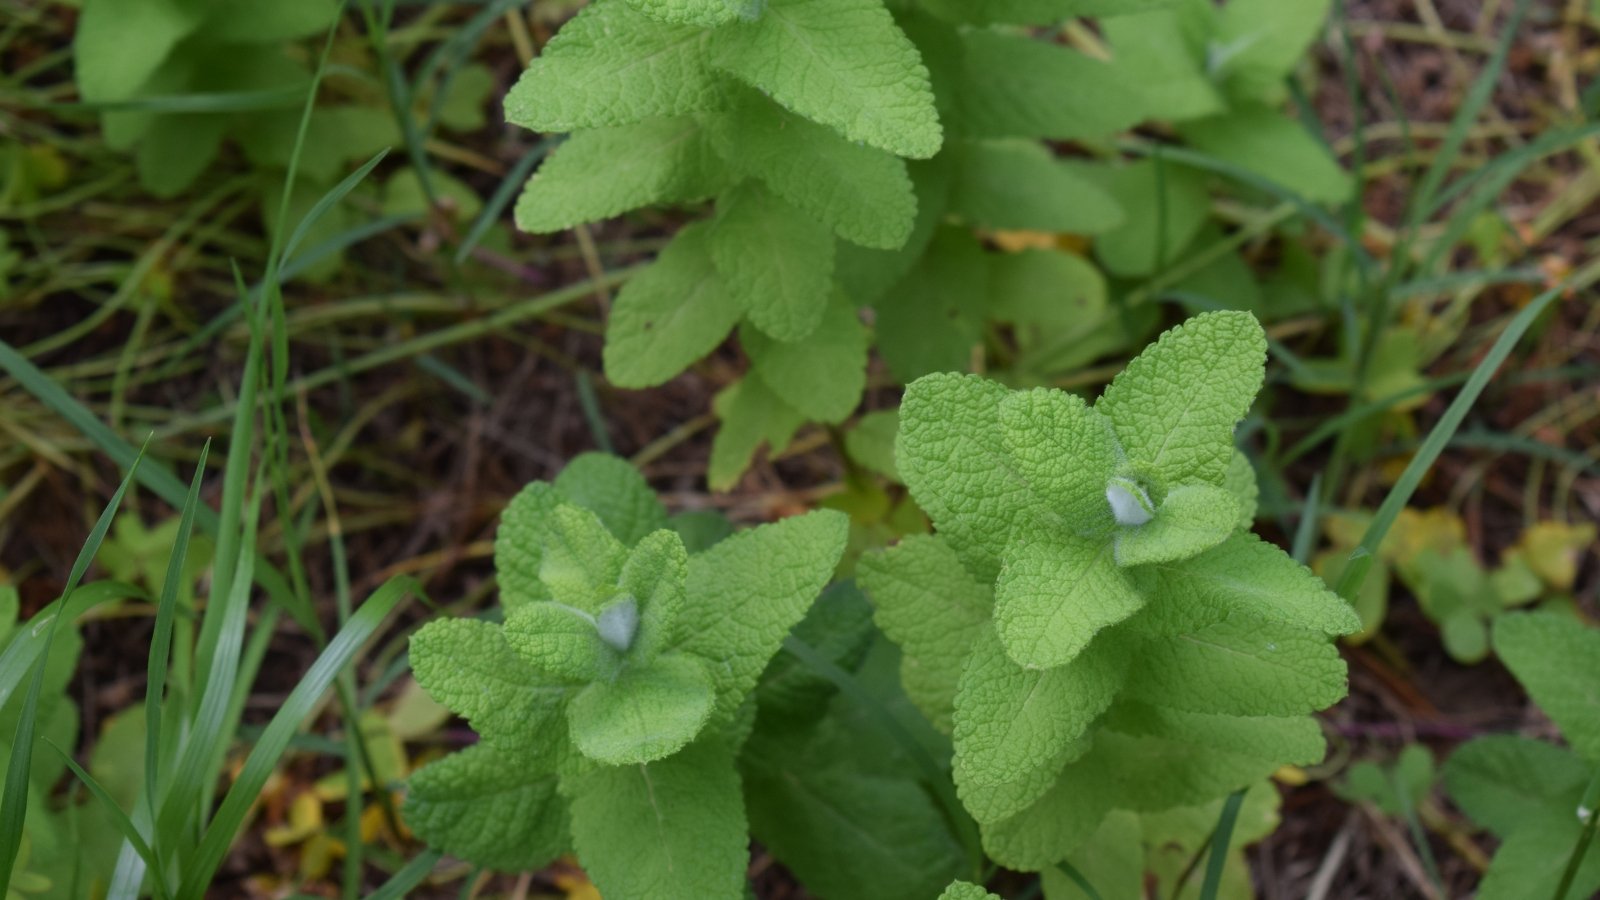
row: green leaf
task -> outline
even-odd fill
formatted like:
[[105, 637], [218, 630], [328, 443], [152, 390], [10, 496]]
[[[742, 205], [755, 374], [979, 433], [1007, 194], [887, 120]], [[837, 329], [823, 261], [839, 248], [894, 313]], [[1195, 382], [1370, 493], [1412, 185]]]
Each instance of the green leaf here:
[[1044, 532], [1058, 523], [1054, 512], [1036, 499], [1031, 486], [1015, 467], [1007, 453], [998, 411], [1008, 392], [1005, 387], [977, 376], [933, 374], [919, 379], [907, 388], [902, 403], [896, 449], [898, 466], [915, 501], [925, 510], [977, 581], [989, 583], [999, 575], [1001, 555], [1018, 523], [1027, 523]]
[[897, 380], [908, 382], [933, 372], [967, 369], [983, 336], [985, 287], [989, 269], [980, 243], [965, 229], [941, 228], [914, 269], [876, 302], [876, 324], [878, 349]]
[[1143, 524], [1119, 528], [1114, 539], [1114, 557], [1119, 567], [1173, 562], [1192, 557], [1221, 543], [1237, 530], [1240, 514], [1240, 506], [1236, 496], [1225, 488], [1204, 484], [1189, 484], [1173, 488], [1162, 502], [1153, 519]]
[[1091, 180], [1055, 158], [1049, 150], [1036, 142], [1024, 140], [956, 141], [950, 146], [957, 163], [948, 201], [950, 211], [974, 226], [991, 230], [1010, 229], [1087, 234], [1110, 232], [1124, 222], [1123, 210], [1116, 200]]
[[1351, 607], [1306, 568], [1277, 547], [1250, 533], [1239, 533], [1203, 554], [1172, 565], [1162, 565], [1163, 581], [1183, 603], [1197, 609], [1213, 610], [1222, 617], [1238, 611], [1265, 620], [1330, 635], [1352, 634], [1360, 630], [1360, 621]]
[[1274, 101], [1285, 93], [1283, 83], [1286, 77], [1306, 59], [1308, 48], [1321, 32], [1328, 15], [1331, 0], [1229, 0], [1217, 15], [1217, 31], [1211, 40], [1216, 48], [1216, 74], [1235, 98]]
[[520, 761], [552, 759], [564, 737], [560, 725], [560, 711], [566, 691], [537, 674], [514, 650], [499, 626], [473, 619], [440, 619], [427, 624], [410, 639], [410, 662], [417, 681], [429, 695], [456, 714], [463, 716], [484, 741]]
[[1184, 634], [1150, 639], [1140, 645], [1137, 665], [1130, 669], [1125, 695], [1130, 698], [1186, 711], [1245, 716], [1288, 716], [1325, 708], [1342, 699], [1346, 692], [1346, 667], [1336, 648], [1321, 635], [1236, 616]]
[[537, 871], [566, 850], [566, 809], [556, 794], [556, 778], [550, 770], [526, 764], [519, 756], [508, 755], [485, 743], [467, 748], [426, 765], [409, 778], [403, 810], [406, 826], [431, 846], [481, 866], [508, 872]]
[[740, 91], [727, 111], [711, 120], [709, 125], [714, 141], [730, 168], [747, 177], [759, 179], [774, 193], [809, 216], [829, 225], [839, 237], [869, 247], [894, 250], [906, 241], [917, 217], [917, 201], [904, 161], [884, 151], [846, 140], [834, 131], [790, 113], [754, 91]]
[[1045, 138], [1055, 140], [1079, 140], [1104, 138], [1126, 130], [1146, 117], [1140, 95], [1128, 85], [1119, 68], [1057, 44], [999, 31], [973, 30], [962, 35], [963, 66], [959, 85], [960, 124], [964, 133], [981, 138]]
[[1054, 533], [1019, 535], [1004, 554], [1004, 565], [995, 588], [995, 624], [999, 636], [1011, 660], [1022, 667], [1047, 669], [1072, 662], [1100, 631], [1133, 615], [1144, 605], [1145, 598], [1113, 558], [1112, 545]]
[[715, 76], [704, 66], [708, 33], [701, 27], [657, 23], [624, 0], [601, 0], [586, 7], [560, 29], [505, 96], [506, 121], [535, 131], [554, 132], [631, 124], [648, 119], [679, 116], [712, 107], [718, 98]]
[[225, 3], [189, 3], [191, 7], [210, 7], [206, 20], [197, 35], [201, 40], [226, 44], [274, 44], [325, 32], [336, 20], [341, 7], [333, 0], [280, 0], [269, 4], [242, 6]]
[[914, 187], [915, 217], [910, 234], [901, 245], [893, 249], [870, 249], [854, 243], [842, 242], [836, 251], [835, 278], [842, 289], [859, 304], [875, 305], [883, 294], [907, 275], [921, 260], [944, 215], [952, 166], [949, 155], [941, 154], [933, 159], [908, 163], [907, 170]]
[[830, 424], [840, 423], [855, 410], [865, 386], [869, 336], [848, 298], [836, 292], [821, 321], [807, 337], [791, 342], [780, 342], [755, 331], [744, 331], [741, 341], [752, 362], [752, 369], [766, 386], [789, 406], [811, 419]]
[[1177, 261], [1208, 219], [1210, 205], [1204, 176], [1192, 169], [1158, 160], [1144, 160], [1107, 172], [1105, 187], [1122, 209], [1138, 211], [1137, 215], [1130, 216], [1118, 227], [1095, 236], [1095, 253], [1111, 275], [1131, 278], [1151, 275]]
[[612, 675], [620, 664], [620, 652], [601, 639], [595, 615], [557, 602], [537, 602], [509, 611], [502, 631], [504, 640], [516, 653], [523, 664], [554, 684], [583, 684]]
[[1248, 107], [1181, 125], [1179, 130], [1184, 139], [1197, 150], [1243, 168], [1314, 202], [1336, 204], [1347, 200], [1353, 188], [1352, 180], [1331, 156], [1326, 148], [1305, 130], [1304, 126], [1271, 109]]
[[[1112, 810], [1103, 820], [1093, 835], [1071, 854], [1066, 861], [1103, 897], [1137, 897], [1145, 893], [1146, 841], [1140, 817], [1128, 811]], [[1047, 900], [1077, 900], [1090, 897], [1063, 873], [1062, 866], [1045, 869], [1041, 878]], [[1152, 847], [1166, 849], [1166, 842], [1148, 841]], [[1172, 897], [1176, 894], [1163, 891], [1156, 896]]]
[[1514, 735], [1489, 735], [1469, 741], [1450, 756], [1443, 769], [1444, 783], [1452, 801], [1474, 821], [1505, 837], [1536, 823], [1573, 818], [1591, 775], [1590, 767], [1563, 747]]
[[802, 116], [838, 131], [845, 137], [904, 157], [929, 158], [939, 150], [942, 138], [927, 73], [916, 50], [878, 0], [768, 0], [759, 17], [716, 31], [712, 37], [712, 62]]
[[1107, 484], [1115, 469], [1120, 453], [1109, 422], [1077, 396], [1061, 391], [1041, 388], [1008, 395], [1000, 405], [999, 415], [1004, 444], [1018, 473], [1069, 528], [1082, 535], [1104, 534], [1113, 526], [1111, 511], [1106, 499]]
[[907, 696], [936, 727], [947, 733], [953, 728], [954, 703], [963, 665], [989, 620], [993, 601], [991, 587], [974, 580], [943, 537], [917, 535], [907, 538], [884, 552], [864, 555], [858, 564], [857, 578], [872, 598], [878, 627], [901, 648], [901, 681]]
[[667, 23], [691, 25], [707, 28], [720, 26], [754, 14], [756, 8], [747, 0], [628, 0], [632, 5], [652, 18]]
[[1260, 489], [1254, 467], [1247, 456], [1236, 449], [1225, 476], [1223, 485], [1235, 498], [1239, 507], [1238, 527], [1248, 531], [1253, 526], [1256, 515], [1260, 493]]
[[[1542, 900], [1555, 897], [1563, 873], [1565, 856], [1577, 843], [1582, 832], [1576, 816], [1570, 813], [1563, 818], [1542, 821], [1520, 829], [1501, 843], [1474, 896], [1480, 900]], [[1600, 856], [1591, 845], [1565, 895], [1568, 900], [1592, 896], [1600, 886]]]
[[1600, 761], [1600, 631], [1575, 624], [1570, 618], [1554, 613], [1515, 613], [1502, 616], [1495, 621], [1493, 637], [1495, 651], [1537, 705], [1555, 722], [1574, 751], [1592, 764]]
[[1141, 97], [1141, 105], [1148, 118], [1176, 122], [1223, 112], [1227, 104], [1207, 74], [1207, 62], [1215, 12], [1211, 5], [1183, 2], [1174, 9], [1110, 19], [1101, 23], [1119, 73]]
[[1009, 818], [985, 827], [982, 834], [984, 848], [992, 859], [1006, 867], [1022, 871], [1039, 871], [1053, 865], [1092, 837], [1110, 809], [1113, 786], [1102, 763], [1092, 755], [1065, 767], [1051, 787], [1032, 804]]
[[682, 624], [681, 613], [685, 600], [688, 551], [678, 533], [663, 529], [648, 536], [636, 546], [624, 566], [618, 585], [625, 595], [635, 599], [639, 608], [637, 636], [629, 652], [634, 662], [648, 662], [663, 648], [676, 642]]
[[938, 900], [1001, 900], [998, 896], [987, 891], [979, 885], [963, 881], [954, 881], [939, 896]]
[[582, 690], [568, 706], [567, 713], [573, 742], [584, 755], [607, 766], [619, 766], [652, 762], [670, 756], [685, 747], [708, 722], [714, 703], [712, 678], [703, 662], [687, 655], [673, 654], [660, 656], [644, 668], [626, 667], [614, 680], [594, 682]]
[[745, 182], [720, 198], [711, 243], [711, 255], [727, 289], [745, 311], [751, 323], [777, 341], [797, 341], [810, 335], [820, 322], [831, 295], [836, 242], [831, 229], [805, 215], [754, 182]]
[[1195, 480], [1222, 485], [1234, 453], [1233, 428], [1244, 418], [1263, 382], [1266, 351], [1265, 334], [1249, 313], [1225, 311], [1201, 314], [1166, 332], [1116, 377], [1094, 408], [1111, 420], [1128, 459], [1137, 470], [1150, 472], [1172, 486]]
[[978, 4], [961, 0], [928, 0], [927, 5], [941, 16], [953, 21], [978, 25], [1001, 24], [1034, 25], [1049, 25], [1077, 16], [1091, 16], [1096, 17], [1126, 15], [1171, 5], [1178, 0], [987, 0]]
[[828, 581], [843, 551], [848, 529], [848, 517], [835, 511], [821, 510], [740, 532], [690, 559], [684, 621], [697, 625], [681, 638], [676, 648], [694, 654], [710, 664], [717, 692], [716, 720], [727, 721], [755, 685], [759, 675]]
[[520, 490], [503, 512], [494, 545], [494, 562], [503, 605], [509, 610], [539, 601], [551, 599], [549, 591], [539, 577], [550, 516], [564, 498], [547, 482], [532, 482]]
[[563, 503], [555, 508], [550, 517], [539, 574], [555, 600], [591, 614], [597, 614], [617, 595], [619, 578], [627, 555], [626, 549], [606, 528], [592, 511]]
[[200, 24], [205, 13], [202, 6], [183, 0], [151, 0], [147, 2], [127, 3], [116, 0], [91, 0], [83, 5], [73, 37], [73, 52], [79, 91], [85, 101], [98, 102], [121, 100], [133, 97], [162, 65], [179, 42]]
[[662, 384], [719, 345], [743, 314], [738, 300], [731, 294], [714, 266], [711, 253], [711, 227], [705, 223], [696, 223], [681, 229], [652, 265], [628, 281], [618, 293], [607, 325], [604, 365], [608, 379], [619, 387], [642, 388]]
[[898, 426], [898, 409], [875, 411], [862, 415], [845, 435], [846, 453], [854, 463], [895, 482], [900, 481], [894, 460], [894, 444]]
[[530, 179], [515, 205], [515, 222], [521, 230], [538, 233], [560, 231], [579, 224], [610, 218], [639, 207], [693, 201], [714, 195], [726, 180], [725, 167], [712, 149], [700, 124], [691, 117], [657, 119], [578, 132], [556, 149]]
[[645, 537], [667, 526], [667, 517], [664, 507], [639, 470], [622, 458], [604, 453], [582, 453], [569, 461], [553, 482], [555, 490], [567, 502], [593, 511], [612, 534], [626, 546], [632, 547]]
[[743, 900], [748, 859], [745, 811], [731, 750], [716, 741], [703, 741], [663, 760], [640, 765], [595, 768], [563, 779], [561, 789], [570, 799], [572, 839], [580, 861], [603, 896], [668, 900]]
[[1028, 772], [1060, 758], [1069, 745], [1083, 737], [1096, 719], [1109, 707], [1120, 686], [1125, 663], [1115, 648], [1096, 648], [1077, 657], [1071, 663], [1046, 670], [1022, 668], [1008, 658], [998, 638], [987, 629], [979, 637], [961, 677], [954, 710], [954, 740], [957, 764], [965, 780], [975, 785], [1002, 785], [1022, 779]]
[[1157, 810], [1208, 802], [1246, 786], [1285, 765], [1308, 765], [1320, 762], [1326, 753], [1326, 742], [1317, 719], [1310, 717], [1241, 717], [1201, 714], [1129, 703], [1120, 705], [1107, 714], [1106, 726], [1097, 731], [1094, 750], [1077, 766], [1102, 767], [1115, 786], [1118, 808]]
[[796, 431], [805, 421], [805, 415], [785, 403], [753, 372], [717, 394], [713, 401], [713, 410], [722, 424], [714, 438], [707, 470], [707, 481], [712, 490], [727, 490], [737, 483], [759, 447], [765, 444], [771, 454], [776, 454], [788, 446]]

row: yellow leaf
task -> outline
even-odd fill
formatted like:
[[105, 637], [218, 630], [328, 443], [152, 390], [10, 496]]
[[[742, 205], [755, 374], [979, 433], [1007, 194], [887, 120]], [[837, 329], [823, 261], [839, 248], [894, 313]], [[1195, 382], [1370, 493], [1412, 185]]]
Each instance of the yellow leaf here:
[[306, 791], [295, 796], [289, 807], [287, 823], [269, 828], [265, 831], [264, 838], [269, 846], [280, 847], [302, 841], [322, 830], [324, 826], [322, 801], [314, 792]]
[[1570, 590], [1576, 578], [1579, 563], [1584, 553], [1596, 541], [1596, 526], [1591, 523], [1576, 525], [1552, 521], [1536, 523], [1525, 531], [1518, 543], [1525, 561], [1543, 581], [1553, 589], [1563, 591]]
[[1310, 781], [1309, 775], [1301, 767], [1286, 765], [1274, 772], [1272, 778], [1280, 783], [1290, 786], [1302, 786]]

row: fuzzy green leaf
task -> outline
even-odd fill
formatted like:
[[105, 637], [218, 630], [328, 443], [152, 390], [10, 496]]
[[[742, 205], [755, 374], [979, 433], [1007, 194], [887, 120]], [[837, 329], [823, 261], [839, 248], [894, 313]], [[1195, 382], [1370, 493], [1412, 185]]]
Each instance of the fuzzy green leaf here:
[[1156, 511], [1154, 518], [1144, 524], [1119, 528], [1114, 539], [1114, 556], [1118, 566], [1132, 566], [1171, 562], [1192, 557], [1219, 544], [1237, 530], [1241, 507], [1236, 496], [1225, 488], [1204, 484], [1189, 484], [1172, 488]]
[[1004, 444], [1019, 473], [1068, 526], [1081, 534], [1103, 534], [1114, 524], [1106, 498], [1107, 483], [1115, 469], [1120, 453], [1109, 422], [1077, 396], [1061, 391], [1042, 388], [1008, 395], [999, 407]]
[[[1566, 854], [1577, 844], [1582, 830], [1575, 815], [1570, 812], [1562, 818], [1542, 821], [1520, 829], [1501, 843], [1474, 896], [1478, 900], [1542, 900], [1555, 897], [1563, 873]], [[1564, 897], [1571, 898], [1593, 897], [1600, 886], [1600, 856], [1591, 845]]]
[[845, 137], [904, 157], [929, 158], [939, 150], [942, 138], [927, 73], [916, 50], [879, 0], [768, 0], [759, 18], [714, 32], [712, 39], [712, 63], [756, 88], [799, 115], [839, 131]]
[[745, 311], [751, 323], [777, 341], [799, 341], [817, 329], [831, 296], [836, 241], [830, 227], [806, 216], [755, 182], [746, 182], [719, 199], [711, 247], [712, 257], [727, 289]]
[[1036, 497], [1030, 484], [1015, 468], [1005, 446], [999, 415], [1000, 404], [1009, 394], [1005, 387], [977, 376], [934, 374], [917, 380], [907, 388], [902, 404], [896, 454], [899, 470], [912, 494], [978, 581], [989, 582], [999, 574], [1001, 555], [1018, 523], [1026, 523], [1044, 532], [1059, 524], [1059, 517]]
[[997, 31], [973, 30], [962, 35], [964, 62], [959, 89], [960, 124], [970, 136], [988, 138], [1046, 138], [1056, 140], [1102, 139], [1127, 129], [1144, 118], [1143, 105], [1118, 68], [1057, 44]]
[[1230, 0], [1218, 12], [1216, 33], [1211, 39], [1217, 50], [1216, 74], [1235, 98], [1273, 101], [1284, 93], [1283, 81], [1306, 57], [1309, 46], [1321, 32], [1332, 0]]
[[633, 6], [648, 16], [661, 22], [710, 28], [720, 26], [754, 14], [755, 8], [749, 0], [628, 0]]
[[1094, 834], [1111, 808], [1113, 787], [1102, 762], [1092, 755], [1065, 767], [1050, 788], [1033, 803], [1009, 818], [985, 827], [982, 832], [983, 846], [990, 857], [1002, 865], [1021, 871], [1040, 871], [1056, 863]]
[[848, 531], [848, 517], [835, 511], [821, 510], [740, 532], [690, 559], [684, 620], [697, 625], [681, 638], [676, 647], [708, 662], [715, 682], [717, 719], [725, 722], [754, 687], [759, 676], [792, 627], [797, 623], [829, 580], [842, 553]]
[[1014, 229], [1096, 235], [1117, 228], [1125, 218], [1120, 204], [1097, 184], [1055, 158], [1049, 150], [1036, 142], [1024, 140], [994, 140], [955, 142], [950, 149], [957, 162], [948, 202], [950, 211], [976, 227], [991, 229]]
[[567, 502], [593, 511], [612, 534], [626, 546], [632, 547], [646, 536], [667, 526], [667, 517], [664, 507], [639, 470], [624, 459], [609, 454], [592, 452], [581, 454], [570, 460], [553, 481], [555, 489]]
[[677, 116], [711, 107], [717, 100], [716, 78], [704, 65], [708, 32], [699, 27], [657, 23], [623, 0], [600, 0], [589, 5], [560, 29], [505, 96], [506, 121], [538, 132], [558, 132], [597, 127], [624, 125], [652, 118]]
[[426, 765], [409, 778], [403, 810], [406, 826], [431, 846], [481, 866], [505, 872], [533, 871], [542, 868], [566, 850], [567, 818], [565, 806], [556, 793], [556, 779], [552, 771], [525, 764], [519, 757], [502, 753], [488, 744], [469, 747]]
[[582, 690], [568, 706], [567, 716], [573, 742], [586, 757], [606, 765], [617, 766], [652, 762], [674, 754], [688, 744], [708, 722], [714, 703], [712, 679], [704, 663], [688, 655], [672, 654], [659, 657], [644, 668], [626, 667], [614, 680], [594, 682]]
[[1443, 770], [1444, 783], [1452, 801], [1476, 822], [1492, 830], [1498, 836], [1507, 837], [1525, 827], [1542, 822], [1574, 818], [1591, 774], [1589, 767], [1564, 747], [1513, 735], [1489, 735], [1472, 740], [1452, 753]]
[[1184, 598], [1182, 602], [1193, 608], [1214, 611], [1221, 617], [1237, 612], [1299, 628], [1331, 635], [1352, 634], [1360, 630], [1360, 622], [1353, 609], [1310, 571], [1279, 548], [1254, 535], [1241, 532], [1201, 555], [1162, 568], [1164, 581], [1170, 577], [1170, 589]]
[[1265, 334], [1251, 314], [1231, 311], [1201, 314], [1164, 333], [1157, 342], [1134, 359], [1113, 381], [1094, 408], [1110, 419], [1129, 461], [1141, 471], [1149, 471], [1172, 486], [1197, 480], [1221, 486], [1234, 453], [1233, 428], [1246, 414], [1263, 382], [1266, 351]]
[[636, 600], [639, 611], [637, 635], [629, 651], [631, 659], [638, 663], [648, 662], [663, 648], [676, 642], [682, 624], [681, 613], [685, 600], [688, 552], [683, 541], [676, 532], [664, 529], [645, 537], [630, 554], [619, 579], [619, 586], [623, 594]]
[[963, 881], [954, 881], [939, 896], [938, 900], [1001, 900], [998, 896], [989, 892], [979, 885]]
[[864, 555], [858, 564], [857, 578], [873, 600], [877, 625], [901, 650], [901, 680], [907, 696], [936, 727], [948, 733], [953, 727], [954, 701], [963, 666], [990, 617], [993, 601], [992, 588], [973, 579], [945, 539], [934, 536], [910, 536], [882, 553]]
[[495, 567], [500, 587], [502, 604], [509, 610], [532, 603], [550, 599], [549, 590], [539, 578], [544, 544], [550, 517], [563, 498], [550, 483], [533, 481], [517, 493], [503, 513], [494, 544]]
[[607, 327], [603, 364], [608, 378], [619, 387], [640, 388], [660, 385], [718, 346], [743, 314], [738, 300], [730, 293], [714, 265], [711, 253], [711, 227], [705, 223], [696, 223], [681, 229], [653, 265], [628, 281], [617, 295]]
[[619, 652], [604, 642], [599, 633], [595, 616], [565, 604], [550, 602], [538, 602], [509, 611], [502, 630], [505, 640], [525, 664], [555, 683], [584, 684], [614, 672], [621, 661]]
[[180, 41], [200, 24], [205, 10], [197, 4], [183, 0], [151, 0], [131, 4], [120, 0], [91, 0], [85, 4], [77, 22], [73, 45], [77, 81], [84, 100], [92, 102], [114, 101], [133, 97], [160, 67]]
[[689, 117], [654, 119], [578, 132], [557, 148], [528, 182], [515, 205], [515, 222], [521, 230], [538, 233], [560, 231], [583, 223], [607, 219], [639, 207], [692, 201], [714, 195], [726, 181], [725, 167], [712, 148], [699, 122]]
[[811, 419], [831, 424], [842, 422], [855, 408], [865, 387], [869, 336], [848, 298], [836, 293], [817, 327], [806, 337], [790, 342], [780, 342], [755, 331], [744, 331], [741, 341], [752, 362], [752, 369], [766, 386], [789, 406]]
[[567, 692], [528, 666], [508, 642], [499, 625], [472, 619], [439, 619], [424, 626], [410, 639], [410, 662], [417, 681], [430, 696], [456, 714], [463, 716], [485, 742], [521, 761], [552, 759], [564, 736], [560, 727], [560, 709]]
[[805, 415], [781, 400], [756, 373], [752, 372], [715, 395], [713, 409], [721, 424], [714, 439], [707, 469], [707, 481], [712, 490], [727, 490], [734, 486], [760, 446], [766, 445], [770, 454], [779, 453], [788, 446], [798, 428], [805, 422]]
[[668, 758], [641, 765], [599, 767], [562, 779], [561, 791], [570, 798], [573, 843], [580, 861], [604, 897], [662, 900], [743, 900], [748, 859], [746, 821], [739, 780], [730, 750], [716, 741], [702, 741]]
[[1600, 763], [1600, 631], [1574, 623], [1570, 618], [1554, 613], [1516, 613], [1502, 616], [1495, 621], [1493, 638], [1495, 651], [1537, 705], [1556, 723], [1575, 753], [1592, 763]]
[[597, 614], [616, 596], [618, 582], [628, 551], [609, 531], [592, 511], [568, 504], [561, 504], [551, 512], [539, 574], [555, 600], [591, 614]]
[[761, 180], [771, 191], [807, 215], [829, 225], [839, 237], [867, 247], [893, 249], [906, 242], [917, 216], [917, 201], [904, 161], [882, 150], [851, 142], [828, 128], [794, 115], [754, 91], [741, 91], [728, 110], [710, 121], [712, 137], [731, 168], [745, 176]]
[[1132, 699], [1194, 712], [1247, 716], [1288, 716], [1325, 708], [1342, 699], [1346, 692], [1346, 667], [1336, 648], [1321, 635], [1235, 616], [1189, 633], [1145, 641], [1137, 652], [1138, 663], [1130, 669], [1125, 695]]
[[1125, 663], [1115, 649], [1096, 648], [1077, 657], [1071, 663], [1046, 670], [1022, 668], [1009, 659], [995, 634], [987, 630], [981, 633], [961, 677], [954, 710], [954, 739], [957, 768], [963, 772], [963, 780], [976, 785], [1002, 785], [1022, 779], [1028, 772], [1060, 758], [1069, 745], [1083, 737], [1095, 719], [1109, 707], [1120, 686]]
[[995, 620], [997, 631], [1010, 659], [1022, 667], [1047, 669], [1071, 662], [1101, 630], [1124, 620], [1141, 609], [1145, 600], [1127, 573], [1121, 570], [1113, 557], [1111, 545], [1053, 533], [1019, 536], [1004, 554], [1005, 563], [995, 588]]

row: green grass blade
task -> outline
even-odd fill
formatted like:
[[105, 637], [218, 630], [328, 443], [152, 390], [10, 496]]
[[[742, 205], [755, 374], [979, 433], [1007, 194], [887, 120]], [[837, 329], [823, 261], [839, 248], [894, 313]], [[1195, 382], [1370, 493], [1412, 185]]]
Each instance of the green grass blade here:
[[92, 584], [81, 586], [66, 600], [56, 600], [35, 614], [11, 639], [0, 654], [0, 707], [4, 707], [16, 689], [28, 675], [34, 662], [42, 652], [57, 613], [65, 609], [65, 615], [71, 619], [102, 603], [119, 599], [146, 598], [145, 591], [133, 585], [112, 581], [98, 581]]
[[1200, 894], [1200, 900], [1216, 900], [1219, 891], [1233, 832], [1246, 789], [1240, 789], [1229, 795], [1222, 808], [1217, 825], [1211, 837], [1208, 862]]
[[46, 111], [68, 113], [79, 111], [87, 113], [126, 112], [145, 112], [159, 114], [249, 112], [291, 108], [305, 95], [303, 85], [265, 90], [225, 92], [201, 92], [185, 94], [152, 96], [116, 101], [79, 102], [41, 104], [40, 108]]
[[407, 577], [395, 577], [384, 584], [351, 616], [284, 702], [249, 755], [240, 774], [228, 792], [194, 855], [185, 867], [178, 900], [200, 900], [244, 820], [305, 717], [311, 713], [333, 681], [409, 592], [421, 594], [419, 582]]
[[428, 850], [412, 860], [388, 880], [385, 884], [368, 896], [366, 900], [401, 900], [429, 874], [442, 855], [438, 850]]
[[141, 451], [103, 511], [76, 558], [62, 594], [62, 614], [52, 616], [42, 645], [32, 668], [32, 678], [24, 702], [13, 741], [4, 784], [4, 794], [0, 798], [0, 885], [9, 885], [20, 846], [25, 819], [39, 700], [51, 643], [62, 619], [68, 610], [65, 601], [71, 596], [97, 553], [131, 483], [142, 455]]
[[1360, 544], [1351, 554], [1338, 582], [1337, 593], [1348, 601], [1353, 601], [1373, 563], [1375, 553], [1401, 510], [1406, 506], [1423, 477], [1458, 430], [1470, 410], [1517, 343], [1543, 311], [1566, 290], [1563, 284], [1542, 294], [1517, 313], [1473, 372], [1379, 507]]
[[1063, 860], [1056, 865], [1059, 871], [1084, 893], [1088, 900], [1102, 900], [1102, 897], [1092, 884], [1079, 870], [1066, 860]]
[[100, 783], [68, 754], [53, 742], [47, 739], [42, 739], [51, 749], [55, 751], [107, 812], [125, 840], [131, 844], [152, 873], [157, 873], [152, 880], [156, 895], [163, 898], [170, 896], [169, 890], [159, 876], [160, 868], [153, 851], [128, 816]]
[[463, 238], [455, 254], [455, 260], [459, 265], [469, 256], [527, 180], [534, 167], [559, 143], [559, 138], [547, 138], [542, 140], [521, 157], [491, 195]]
[[279, 258], [280, 265], [291, 257], [309, 231], [327, 212], [365, 179], [371, 172], [389, 153], [389, 148], [383, 148], [364, 164], [342, 180], [332, 189], [319, 198], [297, 225], [294, 231], [284, 245]]
[[147, 802], [154, 804], [160, 795], [158, 788], [162, 722], [162, 707], [177, 607], [177, 598], [182, 582], [202, 482], [210, 446], [209, 440], [202, 449], [188, 494], [180, 514], [180, 523], [172, 551], [158, 607], [147, 663], [147, 683], [145, 703], [146, 737], [145, 775], [144, 789]]

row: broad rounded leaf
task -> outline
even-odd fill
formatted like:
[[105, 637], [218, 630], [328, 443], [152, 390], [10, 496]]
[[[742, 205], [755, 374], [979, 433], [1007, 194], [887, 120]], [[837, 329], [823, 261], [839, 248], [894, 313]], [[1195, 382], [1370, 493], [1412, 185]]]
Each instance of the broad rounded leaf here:
[[1119, 528], [1114, 538], [1114, 555], [1118, 566], [1133, 566], [1172, 562], [1192, 557], [1221, 543], [1237, 530], [1240, 516], [1240, 505], [1237, 497], [1226, 488], [1205, 484], [1179, 485], [1168, 492], [1152, 519], [1144, 524]]
[[706, 724], [714, 703], [712, 680], [703, 662], [685, 655], [665, 655], [643, 668], [626, 667], [614, 680], [591, 683], [568, 704], [567, 716], [573, 742], [585, 756], [602, 764], [616, 766], [650, 762], [672, 755], [688, 744]]
[[417, 681], [429, 695], [451, 711], [464, 717], [485, 741], [526, 764], [529, 759], [553, 758], [557, 744], [563, 740], [560, 726], [560, 710], [567, 691], [526, 664], [512, 648], [499, 626], [478, 619], [439, 619], [424, 626], [410, 640], [410, 662]]
[[533, 871], [542, 868], [566, 850], [567, 820], [565, 806], [557, 795], [554, 772], [531, 766], [484, 743], [467, 748], [426, 765], [410, 777], [402, 810], [406, 826], [431, 846], [481, 866], [507, 872]]
[[720, 344], [743, 314], [739, 302], [729, 291], [713, 263], [710, 251], [711, 227], [703, 222], [682, 228], [653, 264], [627, 282], [617, 296], [607, 325], [604, 366], [607, 377], [619, 387], [640, 388], [658, 385], [672, 378]]
[[1009, 395], [1000, 405], [1000, 420], [1005, 446], [1020, 475], [1033, 486], [1035, 493], [1059, 513], [1063, 521], [1081, 534], [1102, 534], [1113, 525], [1105, 494], [1108, 480], [1114, 473], [1120, 451], [1108, 421], [1076, 396], [1062, 391], [1041, 388]]
[[712, 257], [729, 293], [740, 303], [751, 323], [777, 341], [797, 341], [810, 335], [820, 322], [833, 292], [832, 279], [836, 241], [829, 226], [805, 215], [755, 182], [746, 182], [720, 198], [711, 245]]
[[1046, 669], [1071, 662], [1100, 631], [1135, 614], [1146, 600], [1127, 574], [1116, 565], [1109, 543], [1092, 542], [1064, 534], [1021, 535], [1007, 550], [996, 587], [995, 627], [1010, 659], [1022, 667]]

